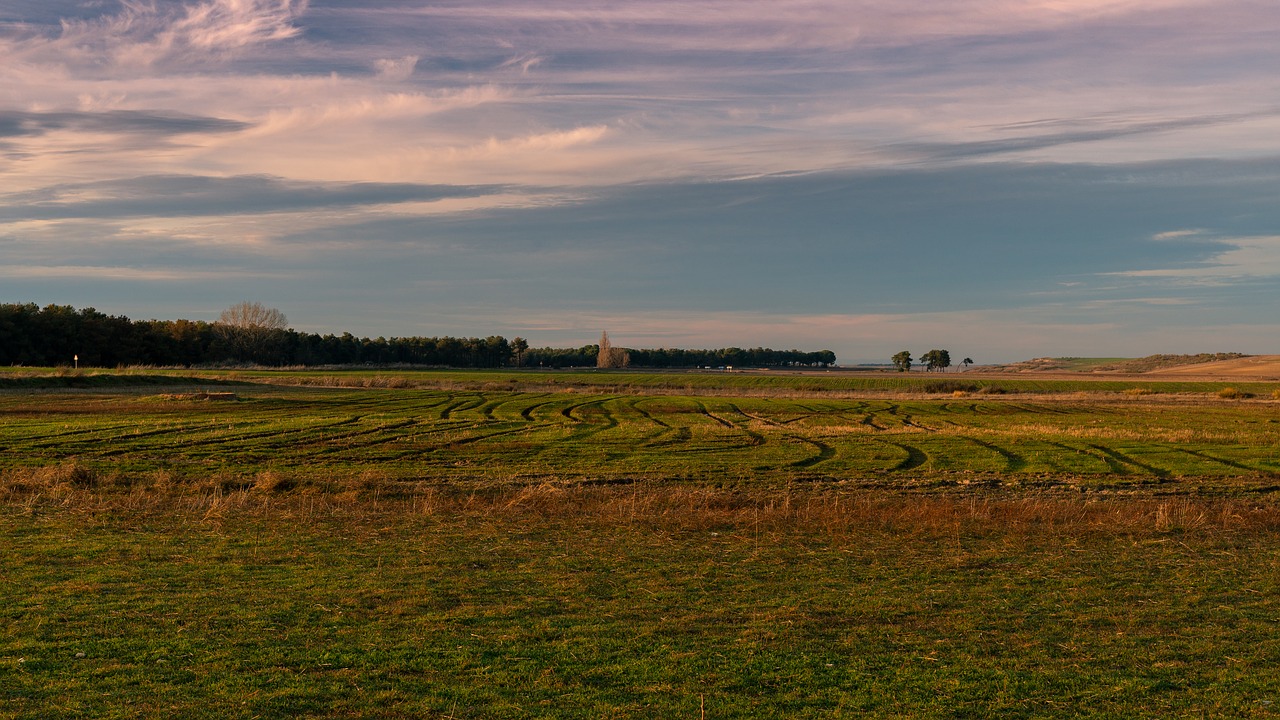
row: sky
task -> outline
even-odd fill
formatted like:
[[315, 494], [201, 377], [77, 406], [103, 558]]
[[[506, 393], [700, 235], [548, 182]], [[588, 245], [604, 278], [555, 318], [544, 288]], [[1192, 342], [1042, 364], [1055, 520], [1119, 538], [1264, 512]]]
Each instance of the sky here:
[[297, 330], [367, 336], [523, 336], [535, 347], [589, 345], [606, 329], [618, 347], [833, 349], [842, 363], [887, 362], [892, 353], [942, 348], [984, 364], [1051, 356], [1119, 357], [1198, 352], [1280, 353], [1280, 5], [1272, 0], [362, 0], [5, 0], [0, 3], [0, 302], [72, 305], [135, 318], [212, 320], [233, 303], [253, 300], [283, 311]]

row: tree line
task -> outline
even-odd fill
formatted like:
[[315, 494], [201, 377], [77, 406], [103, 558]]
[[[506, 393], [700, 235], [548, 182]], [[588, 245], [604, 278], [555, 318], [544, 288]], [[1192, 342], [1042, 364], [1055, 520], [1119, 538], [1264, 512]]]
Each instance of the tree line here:
[[[76, 357], [81, 367], [112, 367], [133, 365], [184, 366], [230, 364], [285, 365], [419, 365], [467, 368], [528, 367], [596, 367], [600, 345], [588, 345], [578, 348], [530, 348], [524, 338], [484, 337], [358, 337], [348, 332], [338, 335], [301, 332], [287, 327], [283, 314], [251, 302], [233, 306], [216, 322], [181, 320], [137, 320], [105, 314], [93, 308], [12, 303], [0, 305], [0, 366], [70, 366]], [[748, 366], [827, 366], [835, 363], [833, 351], [818, 351], [725, 348], [714, 350], [627, 350], [631, 367]]]
[[[919, 361], [924, 364], [926, 371], [944, 371], [952, 365], [949, 351], [944, 349], [931, 349], [920, 356]], [[903, 350], [892, 356], [891, 360], [896, 370], [900, 372], [909, 372], [914, 361], [909, 351]], [[966, 368], [975, 362], [970, 358], [966, 357], [959, 363]]]

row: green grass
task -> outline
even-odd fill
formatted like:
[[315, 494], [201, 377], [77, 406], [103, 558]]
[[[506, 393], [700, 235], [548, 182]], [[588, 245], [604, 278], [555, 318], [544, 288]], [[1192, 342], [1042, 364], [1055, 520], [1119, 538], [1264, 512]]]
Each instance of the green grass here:
[[1160, 380], [1144, 381], [1104, 379], [1086, 375], [1070, 379], [1040, 379], [1011, 376], [984, 377], [968, 373], [820, 372], [806, 371], [788, 372], [648, 371], [468, 371], [326, 370], [264, 371], [228, 371], [223, 377], [292, 384], [392, 383], [410, 386], [474, 389], [523, 389], [568, 388], [614, 392], [684, 391], [689, 393], [776, 394], [828, 394], [878, 392], [901, 393], [935, 393], [956, 383], [980, 392], [1037, 394], [1054, 393], [1120, 393], [1137, 386], [1162, 394], [1211, 393], [1229, 385], [1258, 394], [1277, 387], [1276, 382], [1232, 382]]
[[991, 716], [1038, 717], [1269, 716], [1280, 699], [1280, 638], [1276, 626], [1280, 571], [1277, 507], [1212, 501], [1124, 502], [873, 496], [806, 491], [770, 496], [600, 488], [575, 491], [546, 489], [379, 504], [240, 494], [189, 501], [100, 503], [91, 495], [14, 507], [2, 514], [6, 573], [0, 583], [0, 716], [187, 717], [701, 717]]
[[116, 372], [16, 372], [0, 372], [0, 390], [96, 389], [110, 389], [167, 386], [217, 386], [239, 383], [212, 376], [180, 375], [172, 372], [153, 371], [149, 373], [137, 372], [126, 373]]
[[403, 382], [381, 373], [291, 374], [198, 373], [143, 370], [132, 387], [116, 372], [88, 387], [0, 391], [0, 718], [82, 717], [694, 718], [981, 717], [1272, 717], [1280, 700], [1280, 497], [1277, 405], [1271, 400], [1114, 393], [992, 396], [790, 389], [786, 386], [672, 388], [656, 373], [628, 385], [554, 384], [534, 373], [423, 373]]
[[145, 367], [120, 370], [25, 368], [0, 368], [0, 388], [103, 387], [154, 384], [192, 385], [247, 382], [307, 386], [416, 388], [462, 390], [568, 390], [639, 393], [664, 392], [776, 396], [885, 393], [951, 394], [954, 387], [979, 394], [1030, 394], [1121, 393], [1138, 387], [1159, 394], [1214, 394], [1226, 386], [1263, 396], [1280, 386], [1277, 382], [1150, 380], [1115, 379], [1082, 373], [1079, 377], [1046, 379], [1012, 374], [987, 376], [976, 372], [900, 373], [881, 371], [738, 371], [732, 372], [685, 370], [657, 371], [578, 370], [428, 370], [408, 368], [166, 369]]
[[1272, 487], [1280, 473], [1279, 421], [1273, 402], [1222, 400], [1172, 401], [1153, 397], [1008, 399], [961, 398], [845, 399], [397, 389], [306, 388], [235, 386], [233, 400], [197, 400], [191, 393], [65, 392], [0, 394], [0, 441], [8, 450], [0, 459], [0, 472], [78, 465], [94, 472], [102, 484], [219, 483], [229, 489], [251, 483], [260, 472], [283, 473], [288, 484], [325, 488], [363, 477], [389, 481], [493, 484], [542, 482], [685, 481], [729, 485], [811, 481], [882, 485], [981, 483], [1113, 487], [1153, 484], [1183, 489]]

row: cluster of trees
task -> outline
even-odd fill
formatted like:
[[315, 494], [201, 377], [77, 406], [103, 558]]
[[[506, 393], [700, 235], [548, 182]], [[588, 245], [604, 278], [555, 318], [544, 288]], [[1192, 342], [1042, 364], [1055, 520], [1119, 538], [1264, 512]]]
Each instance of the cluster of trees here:
[[665, 349], [633, 349], [628, 351], [632, 365], [647, 367], [691, 367], [708, 366], [712, 367], [727, 366], [754, 367], [827, 367], [835, 365], [836, 357], [833, 351], [827, 350], [816, 351], [778, 350], [760, 347], [748, 349], [732, 347], [712, 350]]
[[[403, 364], [476, 368], [509, 366], [596, 367], [600, 357], [600, 345], [589, 345], [578, 348], [531, 348], [523, 338], [391, 337], [363, 338], [347, 333], [340, 335], [307, 333], [289, 329], [283, 312], [254, 303], [241, 303], [225, 311], [216, 322], [181, 320], [134, 320], [121, 316], [110, 316], [91, 308], [51, 305], [42, 307], [32, 304], [0, 304], [0, 365], [52, 366], [71, 365], [77, 356], [81, 366], [112, 367], [127, 365], [183, 366], [220, 364], [301, 365]], [[689, 367], [703, 365], [827, 365], [835, 363], [834, 353], [731, 348], [716, 350], [623, 350], [611, 346], [610, 356], [628, 357], [631, 365], [651, 367]]]
[[54, 366], [71, 364], [77, 355], [81, 366], [113, 367], [124, 365], [182, 366], [239, 363], [267, 365], [390, 364], [398, 363], [463, 367], [501, 367], [511, 362], [514, 344], [501, 337], [471, 338], [359, 338], [347, 332], [341, 335], [306, 333], [288, 328], [284, 314], [251, 302], [228, 309], [216, 323], [185, 320], [158, 320], [134, 321], [124, 316], [108, 316], [91, 307], [79, 310], [69, 306], [24, 304], [0, 304], [0, 365]]
[[[919, 362], [925, 365], [926, 371], [943, 371], [952, 365], [949, 351], [942, 349], [932, 349], [920, 355]], [[891, 359], [894, 366], [899, 372], [909, 372], [914, 361], [909, 351], [904, 350], [893, 355]], [[960, 362], [966, 368], [975, 362], [967, 357]]]

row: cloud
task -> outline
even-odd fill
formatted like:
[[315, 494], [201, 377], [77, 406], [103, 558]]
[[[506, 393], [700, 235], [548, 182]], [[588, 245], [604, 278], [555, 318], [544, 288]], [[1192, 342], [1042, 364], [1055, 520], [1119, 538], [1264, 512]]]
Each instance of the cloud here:
[[1183, 267], [1124, 271], [1110, 274], [1135, 278], [1167, 278], [1207, 284], [1221, 284], [1246, 279], [1280, 278], [1280, 236], [1258, 236], [1254, 237], [1240, 237], [1214, 238], [1215, 245], [1230, 248], [1218, 252], [1201, 262]]
[[[302, 137], [282, 129], [285, 123], [302, 122], [301, 118], [273, 119], [259, 131], [276, 140], [247, 162], [270, 174], [331, 179], [335, 176], [415, 183], [454, 183], [462, 185], [524, 184], [535, 188], [550, 185], [582, 185], [587, 175], [612, 170], [611, 183], [624, 182], [643, 175], [644, 159], [640, 148], [599, 148], [613, 134], [609, 126], [583, 126], [562, 130], [555, 129], [510, 136], [471, 137], [443, 131], [431, 139], [408, 137], [400, 144], [389, 146], [379, 135], [364, 135], [346, 140], [342, 121], [328, 121]], [[343, 143], [348, 154], [337, 156], [322, 150], [333, 143]], [[411, 118], [386, 121], [390, 129], [416, 122]], [[624, 159], [637, 159], [636, 167], [626, 168]], [[381, 125], [379, 121], [369, 120], [364, 125]], [[240, 157], [241, 149], [229, 157]]]
[[219, 214], [244, 215], [291, 211], [405, 203], [428, 203], [447, 199], [472, 198], [509, 193], [509, 189], [501, 186], [442, 186], [386, 183], [306, 183], [265, 176], [244, 176], [225, 178], [201, 176], [147, 176], [110, 181], [54, 185], [39, 190], [0, 195], [0, 221], [94, 218], [210, 216]]
[[[1093, 2], [986, 0], [907, 4], [821, 0], [714, 0], [704, 3], [637, 2], [604, 4], [565, 1], [418, 5], [384, 0], [311, 6], [286, 0], [208, 0], [203, 2], [131, 3], [114, 12], [66, 3], [63, 23], [43, 21], [0, 29], [0, 79], [24, 105], [19, 112], [111, 111], [158, 115], [189, 113], [247, 125], [241, 132], [205, 133], [163, 153], [70, 127], [46, 142], [10, 122], [5, 149], [22, 167], [0, 168], [0, 185], [25, 186], [35, 174], [63, 179], [164, 173], [261, 174], [324, 181], [382, 180], [450, 184], [501, 182], [596, 184], [688, 177], [718, 178], [925, 163], [970, 162], [1009, 155], [1106, 162], [1188, 155], [1228, 156], [1280, 147], [1273, 108], [1279, 103], [1262, 68], [1274, 50], [1264, 36], [1280, 26], [1275, 14], [1204, 2]], [[608, 135], [589, 140], [583, 130], [605, 128]], [[1172, 47], [1192, 46], [1203, 52], [1177, 53]], [[1131, 87], [1153, 88], [1138, 98]]]
[[1161, 241], [1168, 240], [1176, 240], [1184, 238], [1196, 237], [1206, 234], [1206, 229], [1184, 229], [1182, 230], [1168, 231], [1157, 233], [1152, 236], [1153, 240]]
[[526, 54], [511, 58], [497, 66], [501, 69], [512, 67], [519, 67], [522, 74], [527, 75], [531, 69], [543, 62], [543, 58], [535, 54]]
[[143, 134], [149, 137], [207, 133], [226, 133], [240, 131], [251, 126], [247, 123], [221, 118], [182, 114], [132, 111], [84, 112], [28, 112], [0, 110], [0, 137], [36, 136], [58, 131], [115, 134]]
[[[709, 0], [705, 2], [552, 0], [301, 2], [286, 0], [27, 0], [5, 10], [0, 33], [0, 239], [11, 292], [84, 293], [106, 285], [60, 280], [75, 268], [135, 268], [142, 257], [159, 269], [224, 273], [185, 283], [190, 292], [225, 293], [241, 267], [283, 274], [263, 285], [315, 308], [340, 295], [355, 328], [390, 306], [439, 310], [404, 312], [397, 323], [458, 317], [460, 334], [508, 321], [510, 308], [538, 308], [543, 317], [589, 313], [641, 323], [649, 312], [710, 334], [718, 321], [742, 330], [727, 343], [752, 343], [752, 329], [806, 346], [821, 343], [823, 324], [841, 337], [841, 356], [874, 329], [891, 343], [949, 332], [947, 322], [1006, 322], [1009, 327], [969, 329], [1012, 347], [1034, 328], [1079, 325], [1110, 339], [1136, 327], [1134, 317], [1167, 328], [1240, 317], [1261, 326], [1275, 298], [1273, 238], [1280, 232], [1280, 95], [1271, 70], [1279, 59], [1280, 10], [1251, 0], [977, 0], [907, 3], [878, 0]], [[989, 314], [922, 320], [920, 314], [940, 309]], [[108, 282], [123, 297], [128, 280]]]
[[[352, 127], [418, 121], [432, 115], [475, 108], [512, 99], [512, 94], [494, 86], [471, 86], [432, 93], [416, 92], [372, 92], [367, 86], [330, 79], [298, 88], [292, 92], [285, 87], [286, 99], [293, 101], [283, 109], [274, 109], [266, 113], [247, 138], [251, 140], [263, 137], [285, 135], [285, 141], [303, 141], [330, 140], [321, 133], [350, 133]], [[348, 144], [359, 139], [346, 137]], [[385, 146], [385, 137], [380, 144]]]
[[1080, 303], [1079, 307], [1088, 310], [1111, 309], [1123, 309], [1128, 306], [1185, 306], [1197, 304], [1197, 300], [1185, 297], [1134, 297], [1117, 299], [1091, 300]]
[[236, 48], [295, 37], [302, 32], [292, 21], [307, 11], [308, 0], [212, 0], [196, 5], [186, 6], [186, 15], [171, 25], [167, 31], [193, 47], [219, 49]]
[[284, 277], [283, 273], [262, 273], [241, 268], [205, 269], [195, 270], [187, 268], [155, 268], [116, 266], [85, 266], [67, 265], [49, 266], [27, 265], [15, 267], [0, 267], [0, 277], [25, 280], [35, 279], [62, 280], [99, 280], [157, 282], [218, 281], [230, 277], [264, 279]]
[[[953, 358], [973, 357], [979, 364], [1009, 362], [1043, 356], [1069, 356], [1084, 353], [1114, 357], [1137, 357], [1160, 352], [1235, 351], [1261, 353], [1270, 351], [1260, 331], [1280, 332], [1280, 324], [1272, 322], [1260, 325], [1226, 322], [1212, 327], [1166, 319], [1153, 323], [1149, 315], [1117, 314], [1115, 307], [1100, 309], [1088, 319], [1057, 316], [1052, 308], [1034, 307], [1003, 310], [977, 310], [912, 313], [846, 313], [804, 314], [675, 310], [602, 312], [519, 307], [504, 314], [499, 330], [508, 336], [520, 335], [534, 344], [576, 347], [595, 342], [604, 329], [616, 346], [635, 348], [682, 347], [686, 348], [751, 347], [833, 349], [841, 363], [888, 363], [892, 355], [903, 348], [916, 355], [934, 347], [949, 349]], [[435, 319], [436, 327], [465, 328], [486, 324], [493, 328], [493, 316], [478, 308], [449, 308]], [[1153, 309], [1157, 313], [1180, 313], [1179, 307]]]
[[577, 146], [592, 144], [603, 138], [608, 131], [608, 126], [581, 127], [566, 131], [557, 131], [533, 134], [506, 140], [491, 138], [482, 146], [483, 150], [478, 153], [479, 148], [464, 152], [464, 154], [481, 154], [499, 156], [512, 153], [561, 151]]
[[[1092, 128], [1085, 127], [1062, 132], [946, 144], [901, 144], [893, 147], [923, 154], [935, 160], [953, 160], [1022, 152], [1082, 143], [1099, 142], [1152, 134], [1218, 126], [1265, 118], [1280, 117], [1280, 110], [1181, 118], [1171, 120], [1126, 122], [1113, 120], [1099, 123], [1076, 120], [1074, 124], [1100, 124], [1105, 126]], [[1049, 122], [1060, 123], [1055, 120], [1020, 124], [1013, 129], [1039, 126]]]
[[507, 42], [515, 46], [523, 38], [546, 39], [577, 34], [579, 44], [616, 48], [647, 47], [658, 49], [759, 52], [768, 50], [821, 49], [845, 50], [858, 44], [894, 45], [924, 38], [934, 41], [945, 38], [1039, 32], [1070, 26], [1207, 6], [1205, 0], [1040, 0], [954, 0], [944, 3], [891, 3], [874, 0], [714, 0], [677, 4], [656, 0], [636, 0], [625, 3], [589, 3], [576, 0], [549, 0], [542, 2], [491, 2], [483, 4], [429, 4], [408, 10], [404, 15], [430, 18], [432, 24], [482, 30], [519, 28], [522, 32], [511, 32]]
[[418, 55], [408, 55], [397, 59], [379, 59], [375, 61], [374, 65], [380, 78], [384, 80], [400, 82], [409, 79], [412, 75], [419, 59]]
[[107, 66], [130, 68], [150, 68], [163, 61], [209, 61], [248, 47], [294, 38], [303, 31], [293, 22], [307, 10], [307, 0], [210, 0], [198, 3], [152, 2], [125, 0], [117, 13], [85, 18], [68, 18], [61, 21], [56, 35], [39, 32], [39, 27], [29, 28], [27, 34], [0, 45], [7, 55], [21, 62], [64, 64], [89, 68]]

